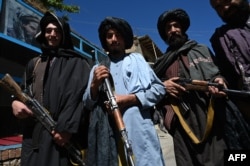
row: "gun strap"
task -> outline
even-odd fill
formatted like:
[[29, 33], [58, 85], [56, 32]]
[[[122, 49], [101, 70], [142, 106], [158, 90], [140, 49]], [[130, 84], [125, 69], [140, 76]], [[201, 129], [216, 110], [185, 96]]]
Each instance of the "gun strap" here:
[[42, 61], [41, 58], [38, 58], [35, 63], [35, 65], [33, 71], [33, 90], [32, 88], [34, 96], [37, 100], [38, 100], [40, 104], [43, 104], [43, 92], [44, 74], [46, 69], [47, 63], [47, 61]]
[[[47, 62], [48, 61], [42, 61], [40, 57], [39, 57], [34, 61], [33, 76], [33, 82], [32, 89], [34, 97], [40, 104], [43, 104], [43, 79]], [[35, 126], [33, 133], [32, 139], [33, 143], [33, 148], [38, 148], [39, 142], [41, 135], [40, 136], [43, 126], [41, 123], [37, 123]]]
[[198, 139], [189, 126], [186, 122], [181, 114], [178, 106], [174, 104], [171, 104], [171, 105], [179, 120], [183, 128], [188, 135], [195, 144], [199, 144], [203, 142], [208, 136], [211, 130], [213, 124], [214, 114], [213, 103], [211, 99], [209, 105], [208, 109], [207, 118], [207, 122], [203, 138], [200, 140]]

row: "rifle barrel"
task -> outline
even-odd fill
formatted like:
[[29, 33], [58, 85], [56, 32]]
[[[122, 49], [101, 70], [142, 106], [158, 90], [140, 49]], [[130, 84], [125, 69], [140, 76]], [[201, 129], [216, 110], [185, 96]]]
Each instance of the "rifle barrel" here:
[[222, 89], [223, 91], [229, 95], [232, 95], [242, 97], [250, 97], [250, 91], [237, 90], [227, 89]]

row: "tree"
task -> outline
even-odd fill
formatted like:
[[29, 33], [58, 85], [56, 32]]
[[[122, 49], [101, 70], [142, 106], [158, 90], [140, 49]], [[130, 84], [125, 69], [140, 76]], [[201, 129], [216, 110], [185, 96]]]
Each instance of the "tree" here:
[[43, 12], [48, 11], [46, 10], [54, 11], [65, 12], [63, 11], [70, 13], [78, 13], [80, 11], [80, 7], [76, 5], [68, 5], [64, 4], [64, 0], [23, 0], [25, 1], [33, 6], [39, 10]]

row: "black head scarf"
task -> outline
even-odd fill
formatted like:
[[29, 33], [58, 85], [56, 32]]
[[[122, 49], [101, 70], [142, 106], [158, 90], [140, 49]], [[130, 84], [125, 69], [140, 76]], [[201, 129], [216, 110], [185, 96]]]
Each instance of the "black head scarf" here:
[[108, 49], [106, 43], [106, 35], [108, 30], [112, 28], [116, 29], [121, 34], [125, 41], [125, 49], [128, 49], [132, 47], [133, 43], [133, 32], [131, 27], [128, 23], [128, 22], [123, 19], [119, 18], [111, 17], [106, 17], [101, 23], [98, 30], [99, 34], [99, 38], [103, 48], [106, 50]]
[[46, 26], [50, 23], [55, 22], [58, 24], [60, 29], [61, 29], [62, 33], [62, 40], [60, 46], [59, 44], [59, 48], [68, 49], [73, 49], [73, 44], [71, 39], [70, 30], [71, 32], [69, 24], [63, 19], [58, 17], [54, 14], [50, 12], [46, 12], [40, 21], [40, 27], [41, 31], [36, 35], [36, 40], [42, 45], [42, 49], [44, 47], [48, 47], [45, 37], [45, 30]]
[[189, 27], [190, 25], [190, 20], [188, 14], [182, 9], [174, 9], [172, 10], [166, 11], [164, 12], [159, 16], [157, 25], [158, 31], [160, 35], [164, 42], [166, 41], [166, 37], [165, 28], [167, 22], [170, 21], [178, 21], [180, 23], [182, 30], [183, 33], [185, 33]]

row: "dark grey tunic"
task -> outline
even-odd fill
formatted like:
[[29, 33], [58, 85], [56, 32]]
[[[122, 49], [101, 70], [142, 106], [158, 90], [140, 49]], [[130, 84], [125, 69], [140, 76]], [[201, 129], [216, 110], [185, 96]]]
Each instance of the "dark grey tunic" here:
[[[220, 111], [224, 110], [215, 110], [215, 114], [213, 123], [213, 127], [209, 135], [205, 141], [200, 144], [194, 144], [181, 125], [177, 117], [175, 117], [171, 125], [170, 132], [173, 137], [176, 161], [178, 166], [183, 166], [216, 165], [223, 165], [223, 155], [226, 148], [223, 137], [223, 119], [221, 119]], [[211, 57], [212, 55], [208, 48], [202, 45], [198, 45], [195, 41], [187, 41], [185, 45], [178, 50], [173, 51], [169, 51], [158, 61], [154, 67], [157, 75], [164, 80], [176, 76], [184, 78], [209, 81], [220, 75], [219, 74], [219, 70], [214, 64]], [[206, 92], [198, 91], [190, 91], [182, 95], [182, 101], [187, 104], [188, 110], [183, 117], [195, 135], [201, 140], [204, 134], [207, 121], [207, 114], [210, 97]], [[168, 100], [172, 97], [168, 97], [162, 102], [166, 105], [170, 104]], [[167, 75], [172, 72], [165, 72], [168, 70], [176, 71], [171, 75]], [[178, 62], [174, 65], [177, 60]]]
[[[62, 20], [56, 17], [46, 13], [41, 22], [41, 35], [37, 38], [41, 46], [42, 53], [40, 57], [41, 61], [38, 65], [43, 63], [47, 64], [46, 67], [42, 68], [36, 72], [34, 72], [35, 61], [33, 59], [27, 64], [25, 84], [24, 89], [29, 89], [31, 93], [50, 113], [52, 117], [56, 122], [55, 130], [58, 132], [67, 132], [72, 134], [72, 139], [76, 140], [83, 146], [87, 146], [87, 139], [84, 140], [84, 136], [87, 132], [84, 133], [82, 124], [84, 116], [84, 111], [82, 97], [87, 85], [90, 69], [89, 63], [83, 57], [73, 50], [73, 46], [71, 41], [69, 25]], [[23, 129], [23, 138], [21, 160], [21, 166], [67, 166], [70, 164], [69, 159], [69, 154], [63, 147], [59, 147], [54, 141], [50, 133], [36, 120], [32, 118], [23, 119], [24, 124]], [[44, 36], [45, 32], [46, 23], [52, 22], [57, 21], [62, 31], [63, 40], [59, 48], [51, 48], [46, 45], [46, 40]], [[35, 80], [41, 77], [42, 83], [37, 80]], [[38, 87], [37, 84], [41, 84]]]

